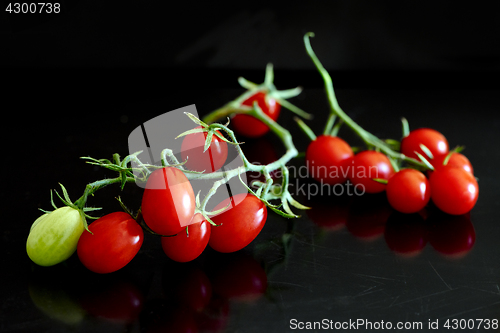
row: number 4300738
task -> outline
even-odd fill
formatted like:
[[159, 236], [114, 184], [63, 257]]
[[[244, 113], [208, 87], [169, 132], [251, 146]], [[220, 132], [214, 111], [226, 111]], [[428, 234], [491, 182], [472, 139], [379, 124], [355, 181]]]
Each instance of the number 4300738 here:
[[49, 14], [54, 13], [61, 13], [61, 7], [60, 3], [9, 3], [5, 11], [12, 14], [25, 13], [23, 14], [30, 13], [34, 14], [37, 13], [45, 13]]

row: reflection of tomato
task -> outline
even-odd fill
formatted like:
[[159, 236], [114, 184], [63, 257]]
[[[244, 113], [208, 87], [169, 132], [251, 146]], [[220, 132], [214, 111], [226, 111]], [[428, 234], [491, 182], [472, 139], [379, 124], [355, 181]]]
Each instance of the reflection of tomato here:
[[349, 209], [349, 215], [346, 224], [348, 231], [355, 237], [365, 240], [374, 240], [383, 235], [386, 223], [390, 215], [393, 211], [388, 204], [385, 193], [381, 193], [379, 194], [366, 194], [359, 197], [355, 197]]
[[[249, 115], [237, 114], [231, 119], [231, 123], [237, 133], [250, 138], [256, 138], [264, 135], [269, 131], [269, 127], [267, 126], [261, 121]], [[242, 105], [251, 107], [255, 101], [262, 111], [272, 119], [276, 121], [280, 113], [281, 107], [277, 101], [263, 92], [257, 92], [242, 103]]]
[[127, 281], [115, 281], [109, 280], [96, 282], [91, 285], [88, 285], [81, 299], [82, 306], [86, 311], [90, 315], [115, 322], [126, 323], [131, 323], [137, 319], [142, 309], [144, 300], [142, 292], [133, 284]]
[[173, 167], [166, 167], [164, 168], [155, 170], [149, 177], [143, 195], [141, 208], [144, 220], [149, 227], [155, 232], [162, 235], [174, 235], [182, 231], [192, 220], [195, 208], [195, 197], [192, 186], [182, 171]]
[[388, 219], [385, 230], [385, 239], [388, 246], [392, 251], [405, 256], [413, 256], [419, 254], [425, 246], [427, 242], [427, 230], [424, 223], [424, 220], [421, 215], [417, 213], [411, 214], [406, 214], [395, 212]]
[[457, 216], [453, 216], [437, 212], [429, 217], [430, 231], [430, 236], [429, 241], [436, 251], [444, 255], [451, 257], [462, 257], [471, 250], [474, 245], [476, 237], [475, 231], [468, 214]]
[[229, 315], [230, 309], [228, 300], [224, 298], [219, 296], [214, 296], [211, 300], [207, 307], [205, 307], [201, 313], [197, 314], [196, 318], [196, 322], [199, 329], [203, 332], [224, 332], [227, 326], [229, 319]]
[[335, 231], [344, 228], [349, 215], [348, 197], [342, 196], [335, 197], [315, 196], [305, 205], [312, 208], [306, 211], [308, 218], [321, 228], [326, 230]]
[[247, 246], [255, 239], [262, 229], [267, 219], [267, 209], [263, 202], [254, 195], [243, 193], [234, 196], [225, 200], [215, 207], [215, 211], [226, 207], [229, 203], [233, 204], [229, 208], [222, 213], [213, 217], [212, 220], [217, 226], [212, 226], [209, 243], [210, 247], [219, 252], [227, 253], [237, 251]]
[[162, 237], [161, 242], [163, 250], [168, 257], [175, 261], [182, 262], [187, 262], [196, 259], [205, 249], [209, 241], [211, 230], [211, 226], [209, 222], [205, 220], [201, 214], [196, 214], [191, 223], [187, 228], [188, 232], [183, 231], [172, 237]]
[[[181, 148], [181, 155], [182, 161], [188, 161], [183, 165], [189, 170], [191, 170], [208, 173], [214, 172], [218, 170], [225, 164], [228, 154], [228, 150], [227, 143], [214, 134], [211, 139], [211, 143], [208, 149], [204, 153], [204, 146], [207, 136], [207, 132], [201, 133], [194, 133], [186, 135], [183, 140]], [[217, 133], [221, 134], [218, 130]]]
[[204, 309], [210, 302], [212, 295], [212, 286], [210, 280], [202, 269], [190, 263], [182, 263], [182, 264], [170, 262], [165, 267], [163, 271], [162, 282], [165, 294], [168, 299], [172, 299], [198, 312]]
[[260, 264], [252, 257], [242, 253], [238, 252], [220, 259], [220, 265], [213, 275], [212, 282], [214, 293], [228, 299], [246, 302], [252, 302], [260, 298], [265, 292], [267, 288], [267, 277], [266, 273]]

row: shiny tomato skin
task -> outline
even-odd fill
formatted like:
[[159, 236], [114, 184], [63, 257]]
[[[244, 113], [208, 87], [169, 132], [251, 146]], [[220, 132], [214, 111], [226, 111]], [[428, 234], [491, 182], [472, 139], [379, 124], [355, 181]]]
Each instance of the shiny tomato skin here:
[[478, 184], [474, 176], [462, 168], [458, 168], [449, 166], [436, 169], [430, 176], [429, 180], [431, 188], [431, 199], [436, 206], [442, 211], [451, 215], [461, 215], [467, 213], [473, 208], [477, 201], [479, 192]]
[[434, 129], [426, 128], [422, 128], [411, 131], [401, 142], [401, 153], [409, 157], [419, 160], [419, 157], [415, 153], [415, 151], [419, 153], [428, 160], [432, 159], [421, 149], [420, 145], [422, 144], [427, 147], [432, 154], [434, 159], [435, 157], [448, 154], [449, 148], [448, 142], [444, 135]]
[[93, 272], [102, 274], [114, 272], [122, 268], [130, 262], [138, 252], [143, 242], [144, 236], [143, 231], [139, 224], [128, 214], [124, 212], [114, 212], [100, 218], [89, 225], [89, 229], [92, 233], [84, 231], [78, 242], [77, 249], [78, 256], [83, 265]]
[[320, 182], [332, 185], [345, 182], [347, 178], [347, 170], [348, 162], [354, 155], [351, 147], [342, 139], [338, 137], [326, 135], [320, 135], [313, 141], [309, 145], [306, 151], [306, 164], [310, 174], [316, 180]]
[[366, 193], [379, 193], [385, 190], [386, 185], [372, 180], [375, 178], [389, 180], [395, 172], [387, 156], [380, 152], [369, 150], [358, 153], [352, 158], [348, 172], [348, 179], [356, 186], [362, 186]]
[[162, 237], [161, 242], [163, 250], [168, 257], [173, 260], [179, 262], [188, 262], [194, 260], [203, 252], [207, 245], [210, 237], [211, 230], [211, 226], [209, 222], [203, 218], [202, 214], [196, 214], [192, 222], [188, 227], [188, 234], [185, 230], [172, 237]]
[[[234, 130], [239, 134], [251, 138], [256, 138], [264, 135], [269, 131], [269, 127], [259, 120], [251, 116], [242, 114], [236, 114], [231, 120]], [[250, 97], [242, 103], [242, 105], [251, 107], [255, 101], [263, 112], [275, 121], [277, 120], [281, 110], [280, 104], [274, 99], [265, 94], [264, 92], [260, 91]]]
[[141, 210], [145, 223], [155, 232], [162, 235], [174, 235], [184, 230], [187, 225], [189, 225], [193, 218], [195, 207], [195, 198], [193, 189], [189, 181], [182, 172], [174, 167], [166, 167], [153, 171], [149, 177], [143, 194]]
[[210, 146], [204, 153], [204, 146], [207, 136], [207, 132], [201, 133], [194, 133], [186, 135], [183, 139], [181, 147], [181, 160], [186, 162], [183, 166], [189, 170], [208, 173], [217, 171], [225, 164], [228, 154], [228, 150], [227, 143], [214, 134], [212, 137]]
[[212, 221], [218, 225], [212, 227], [209, 243], [210, 247], [219, 252], [228, 253], [237, 251], [247, 246], [255, 239], [262, 229], [267, 219], [267, 209], [264, 203], [259, 199], [253, 195], [246, 193], [242, 193], [226, 199], [213, 209], [216, 210], [226, 207], [230, 202], [239, 204], [234, 205], [222, 213], [212, 218]]
[[443, 164], [448, 154], [442, 155], [439, 156], [430, 161], [434, 168], [439, 168], [444, 166], [448, 166], [462, 168], [469, 173], [473, 174], [473, 168], [471, 163], [468, 158], [464, 155], [460, 153], [453, 152], [450, 157], [446, 165]]
[[421, 210], [428, 204], [431, 194], [431, 188], [428, 180], [422, 172], [414, 169], [402, 169], [390, 178], [386, 187], [386, 192], [389, 203], [394, 209], [402, 213], [410, 214], [419, 212]]

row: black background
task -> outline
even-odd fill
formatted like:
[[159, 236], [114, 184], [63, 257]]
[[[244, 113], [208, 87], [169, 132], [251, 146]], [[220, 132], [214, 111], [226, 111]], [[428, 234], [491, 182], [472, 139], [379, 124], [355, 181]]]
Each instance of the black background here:
[[[238, 75], [261, 83], [267, 62], [274, 62], [276, 86], [281, 89], [303, 86], [305, 92], [291, 102], [316, 115], [310, 126], [320, 131], [328, 108], [319, 75], [304, 50], [302, 38], [307, 31], [316, 32], [311, 44], [332, 76], [340, 104], [355, 120], [378, 136], [397, 138], [400, 132], [399, 118], [406, 115], [412, 128], [427, 126], [444, 132], [452, 146], [463, 144], [480, 180], [480, 200], [470, 215], [478, 238], [472, 252], [458, 260], [446, 259], [428, 245], [417, 258], [401, 258], [389, 250], [382, 237], [370, 242], [359, 240], [346, 228], [330, 233], [317, 226], [306, 215], [297, 221], [298, 234], [288, 261], [268, 275], [270, 296], [249, 304], [232, 303], [227, 331], [287, 331], [290, 318], [307, 321], [327, 318], [342, 321], [359, 318], [389, 321], [484, 318], [498, 318], [500, 313], [498, 229], [497, 219], [499, 178], [496, 174], [498, 162], [498, 72], [500, 61], [498, 6], [476, 3], [465, 5], [444, 2], [344, 1], [265, 3], [137, 2], [62, 1], [62, 13], [49, 15], [1, 13], [0, 32], [2, 136], [2, 274], [0, 330], [8, 332], [58, 331], [123, 331], [125, 326], [87, 315], [80, 324], [73, 327], [43, 313], [28, 292], [34, 281], [42, 281], [41, 288], [58, 295], [60, 285], [66, 296], [87, 286], [122, 279], [135, 281], [151, 304], [161, 294], [159, 281], [179, 268], [164, 257], [155, 238], [148, 238], [138, 257], [121, 273], [104, 278], [86, 274], [74, 257], [65, 266], [48, 269], [36, 268], [25, 254], [25, 241], [32, 221], [40, 214], [37, 208], [50, 209], [50, 190], [63, 183], [74, 200], [81, 194], [86, 183], [111, 175], [83, 163], [80, 157], [110, 158], [113, 153], [127, 154], [127, 135], [142, 123], [162, 113], [193, 103], [203, 115], [238, 96], [243, 91], [237, 84]], [[264, 232], [256, 242], [264, 244], [287, 230], [288, 222], [271, 213]], [[242, 252], [254, 255], [266, 268], [283, 258], [279, 248], [258, 252], [255, 244]], [[100, 191], [90, 204], [105, 207], [103, 213], [120, 209], [113, 198], [120, 192], [111, 188]], [[285, 111], [279, 121], [292, 131], [298, 149], [303, 152], [308, 143], [294, 125], [291, 114]], [[197, 263], [204, 267], [227, 260], [210, 252]], [[140, 201], [140, 192], [131, 186], [122, 194], [132, 203]], [[128, 326], [129, 331], [145, 331], [145, 318]], [[280, 152], [281, 144], [270, 135], [264, 139]], [[341, 134], [354, 143], [354, 136], [344, 128]]]

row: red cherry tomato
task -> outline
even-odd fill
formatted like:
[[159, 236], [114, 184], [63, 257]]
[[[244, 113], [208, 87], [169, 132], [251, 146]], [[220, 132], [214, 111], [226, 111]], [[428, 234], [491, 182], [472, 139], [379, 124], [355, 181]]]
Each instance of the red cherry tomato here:
[[[237, 133], [250, 138], [254, 138], [262, 136], [269, 131], [269, 127], [259, 120], [251, 116], [242, 114], [236, 114], [231, 120], [234, 129]], [[255, 101], [263, 112], [273, 120], [277, 120], [280, 113], [281, 107], [277, 101], [263, 92], [257, 92], [242, 103], [245, 106], [252, 106]]]
[[394, 175], [394, 170], [387, 156], [382, 153], [376, 151], [366, 150], [368, 151], [363, 151], [357, 154], [352, 158], [348, 171], [348, 178], [354, 185], [363, 187], [366, 193], [378, 193], [385, 190], [386, 185], [372, 180], [375, 178], [388, 180]]
[[210, 146], [204, 153], [204, 146], [207, 136], [207, 132], [201, 133], [193, 133], [185, 136], [181, 146], [181, 155], [182, 161], [188, 161], [183, 165], [189, 170], [190, 170], [208, 173], [217, 171], [225, 164], [228, 154], [228, 150], [227, 143], [214, 134], [212, 137]]
[[418, 212], [424, 208], [430, 200], [431, 190], [429, 182], [423, 173], [414, 169], [402, 169], [391, 177], [388, 182], [386, 189], [386, 192], [389, 203], [394, 209], [400, 212], [409, 214]]
[[347, 178], [348, 171], [347, 166], [348, 166], [347, 162], [352, 158], [354, 154], [350, 146], [342, 139], [338, 137], [325, 135], [321, 135], [310, 143], [306, 151], [306, 164], [310, 174], [313, 178], [320, 182], [332, 185], [344, 182]]
[[424, 220], [420, 214], [403, 214], [395, 211], [388, 219], [385, 230], [385, 240], [389, 248], [394, 252], [400, 255], [409, 257], [417, 255], [422, 251], [427, 243], [428, 234], [425, 225]]
[[432, 172], [429, 179], [431, 189], [431, 198], [434, 204], [441, 210], [446, 213], [453, 215], [461, 215], [470, 211], [477, 202], [479, 190], [477, 181], [473, 175], [461, 168], [448, 166], [441, 167]]
[[211, 226], [209, 222], [205, 220], [201, 214], [196, 214], [193, 218], [193, 220], [187, 228], [188, 232], [183, 231], [172, 237], [162, 237], [161, 242], [163, 250], [168, 257], [173, 260], [179, 262], [187, 262], [196, 259], [205, 249], [209, 241], [211, 230]]
[[267, 209], [264, 203], [253, 195], [245, 193], [238, 194], [221, 202], [214, 210], [224, 209], [231, 201], [232, 207], [211, 219], [217, 226], [212, 227], [209, 243], [210, 247], [219, 252], [227, 253], [237, 251], [245, 247], [255, 239], [262, 229], [267, 219]]
[[415, 153], [415, 151], [419, 153], [428, 160], [432, 159], [421, 149], [420, 145], [423, 145], [429, 149], [433, 156], [435, 158], [441, 155], [446, 155], [449, 150], [447, 139], [439, 132], [433, 129], [427, 128], [420, 128], [410, 132], [409, 135], [402, 139], [401, 144], [401, 153], [409, 157], [419, 160], [418, 156]]
[[138, 252], [143, 242], [144, 236], [143, 231], [139, 224], [128, 214], [123, 212], [114, 212], [100, 218], [89, 225], [89, 229], [92, 233], [84, 231], [79, 240], [77, 247], [77, 253], [80, 260], [85, 267], [94, 272], [103, 274], [113, 272], [122, 268], [130, 262]]
[[455, 167], [462, 168], [469, 173], [473, 174], [473, 169], [472, 165], [466, 156], [459, 153], [453, 152], [450, 157], [446, 165], [443, 164], [448, 154], [438, 156], [430, 161], [434, 168], [439, 168], [445, 166]]
[[430, 223], [429, 241], [435, 250], [448, 257], [457, 258], [463, 257], [467, 253], [473, 248], [475, 242], [476, 236], [475, 230], [468, 214], [457, 216], [452, 216], [438, 213], [430, 217], [429, 225]]
[[174, 235], [182, 231], [192, 220], [195, 208], [195, 198], [192, 186], [184, 174], [179, 170], [174, 167], [167, 167], [155, 170], [149, 177], [143, 194], [141, 210], [144, 220], [149, 227], [155, 232], [162, 235]]

